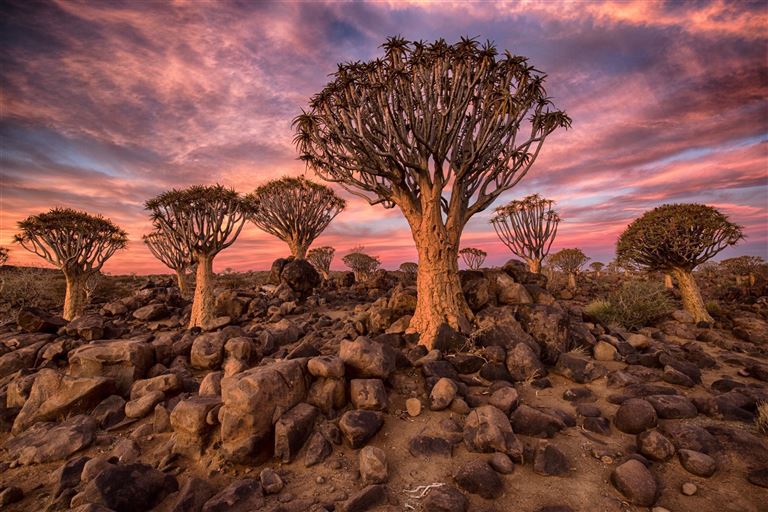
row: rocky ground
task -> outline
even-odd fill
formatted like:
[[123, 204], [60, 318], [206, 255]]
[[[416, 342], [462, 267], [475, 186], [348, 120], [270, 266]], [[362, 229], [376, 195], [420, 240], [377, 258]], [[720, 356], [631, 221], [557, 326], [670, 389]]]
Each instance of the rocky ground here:
[[731, 309], [711, 328], [695, 326], [681, 310], [655, 327], [629, 332], [592, 322], [583, 314], [579, 297], [561, 301], [546, 291], [544, 279], [511, 262], [505, 268], [463, 273], [464, 290], [480, 327], [470, 338], [444, 327], [436, 350], [426, 351], [406, 329], [415, 305], [415, 288], [401, 275], [380, 271], [364, 284], [353, 284], [350, 274], [339, 274], [312, 293], [304, 268], [276, 266], [270, 279], [277, 284], [220, 291], [217, 300], [218, 325], [205, 332], [184, 330], [190, 304], [167, 279], [148, 282], [125, 298], [93, 306], [89, 313], [67, 324], [50, 310], [28, 308], [0, 328], [0, 507], [7, 510], [170, 511], [268, 510], [273, 511], [623, 511], [768, 511], [768, 442], [755, 423], [759, 403], [768, 402], [768, 313], [765, 299]]

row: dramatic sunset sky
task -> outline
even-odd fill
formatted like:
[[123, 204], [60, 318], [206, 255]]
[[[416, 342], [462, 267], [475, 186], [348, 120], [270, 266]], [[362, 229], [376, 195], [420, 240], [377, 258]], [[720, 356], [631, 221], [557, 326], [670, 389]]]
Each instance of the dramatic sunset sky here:
[[[381, 54], [380, 44], [391, 34], [413, 39], [457, 41], [463, 35], [493, 40], [500, 48], [529, 57], [531, 63], [548, 74], [547, 91], [573, 119], [573, 129], [550, 136], [532, 172], [493, 206], [535, 192], [556, 200], [563, 219], [554, 248], [579, 247], [595, 260], [606, 262], [613, 257], [616, 237], [633, 218], [662, 203], [699, 202], [715, 206], [744, 227], [748, 239], [720, 256], [768, 253], [768, 2], [554, 2], [363, 2], [151, 1], [1, 1], [0, 7], [2, 109], [0, 123], [0, 245], [11, 245], [11, 264], [38, 264], [42, 261], [11, 244], [17, 220], [59, 205], [104, 214], [129, 232], [130, 245], [111, 259], [104, 270], [115, 273], [164, 271], [140, 240], [150, 229], [143, 201], [169, 188], [218, 182], [246, 193], [267, 179], [306, 172], [292, 144], [291, 120], [324, 85], [338, 62], [373, 59]], [[390, 269], [416, 257], [412, 239], [400, 212], [370, 205], [343, 192], [350, 205], [315, 243], [338, 248], [334, 268], [342, 268], [339, 255], [362, 243]], [[216, 258], [216, 269], [264, 269], [288, 247], [250, 224], [235, 244]], [[491, 209], [470, 221], [462, 243], [488, 251], [488, 264], [500, 264], [511, 257], [488, 223]]]

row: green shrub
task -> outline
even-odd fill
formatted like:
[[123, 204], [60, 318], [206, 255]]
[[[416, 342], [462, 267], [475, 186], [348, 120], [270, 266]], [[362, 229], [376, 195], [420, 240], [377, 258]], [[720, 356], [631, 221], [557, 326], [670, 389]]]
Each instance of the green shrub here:
[[668, 293], [660, 283], [645, 281], [629, 281], [622, 284], [620, 288], [609, 295], [607, 299], [600, 299], [592, 302], [584, 309], [587, 315], [606, 325], [619, 325], [627, 329], [644, 327], [655, 323], [672, 312], [674, 307]]

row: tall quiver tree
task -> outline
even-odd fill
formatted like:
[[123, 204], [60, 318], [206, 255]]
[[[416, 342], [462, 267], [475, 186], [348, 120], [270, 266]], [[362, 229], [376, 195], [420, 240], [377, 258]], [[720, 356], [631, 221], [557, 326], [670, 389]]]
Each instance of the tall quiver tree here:
[[328, 246], [308, 250], [307, 259], [323, 277], [326, 281], [329, 277], [330, 271], [330, 266], [335, 253], [335, 248]]
[[476, 270], [480, 269], [485, 260], [487, 253], [480, 249], [471, 247], [467, 247], [460, 250], [459, 254], [467, 267], [471, 270]]
[[253, 212], [249, 219], [260, 228], [286, 242], [289, 246], [292, 256], [299, 259], [305, 259], [310, 245], [345, 207], [345, 201], [337, 196], [331, 188], [308, 180], [303, 177], [284, 177], [270, 182], [257, 188], [247, 199], [252, 202]]
[[549, 257], [550, 264], [565, 273], [568, 279], [568, 287], [575, 290], [577, 286], [576, 280], [576, 276], [583, 266], [589, 259], [579, 248], [565, 248], [553, 254]]
[[673, 204], [661, 206], [647, 212], [631, 223], [620, 236], [617, 245], [617, 258], [634, 263], [649, 271], [658, 271], [671, 274], [678, 283], [684, 308], [699, 322], [713, 323], [713, 319], [707, 311], [699, 289], [692, 273], [695, 268], [713, 257], [728, 246], [733, 245], [743, 238], [741, 227], [729, 221], [727, 217], [712, 207], [699, 204]]
[[473, 215], [488, 208], [501, 193], [517, 184], [531, 168], [546, 138], [558, 128], [570, 126], [571, 119], [553, 106], [544, 89], [544, 74], [528, 64], [526, 58], [506, 53], [500, 59], [492, 43], [481, 45], [467, 38], [451, 46], [441, 39], [429, 45], [391, 37], [384, 45], [384, 58], [369, 62], [340, 64], [332, 82], [310, 100], [310, 110], [295, 118], [295, 140], [302, 158], [325, 180], [338, 183], [352, 193], [388, 208], [399, 207], [409, 224], [418, 251], [417, 306], [409, 326], [421, 334], [421, 343], [432, 347], [438, 330], [443, 323], [465, 332], [471, 329], [472, 314], [466, 302], [459, 282], [457, 254], [463, 227]]
[[497, 208], [491, 222], [500, 240], [517, 256], [524, 259], [533, 273], [541, 273], [541, 262], [547, 255], [555, 238], [560, 219], [559, 215], [553, 208], [554, 201], [542, 198], [537, 193], [520, 200], [512, 201], [506, 205]]
[[127, 233], [106, 218], [67, 208], [57, 208], [45, 213], [31, 216], [17, 224], [20, 230], [14, 240], [27, 250], [36, 254], [61, 270], [65, 276], [66, 290], [63, 313], [63, 319], [71, 320], [84, 313], [86, 302], [86, 284], [89, 278], [100, 271], [104, 264], [116, 251], [125, 247], [128, 241]]
[[195, 290], [189, 327], [197, 327], [206, 328], [214, 318], [214, 284], [213, 261], [216, 255], [234, 243], [241, 231], [247, 217], [252, 211], [249, 202], [244, 200], [237, 192], [219, 185], [213, 186], [195, 186], [185, 189], [168, 191], [146, 202], [145, 207], [149, 210], [153, 224], [156, 230], [173, 239], [175, 244], [185, 248], [192, 257], [192, 261], [197, 265]]
[[167, 234], [163, 231], [155, 231], [143, 237], [144, 242], [148, 247], [153, 255], [165, 265], [175, 272], [179, 289], [183, 295], [187, 295], [188, 289], [187, 280], [184, 272], [193, 265], [192, 256], [185, 244], [180, 240], [171, 234]]

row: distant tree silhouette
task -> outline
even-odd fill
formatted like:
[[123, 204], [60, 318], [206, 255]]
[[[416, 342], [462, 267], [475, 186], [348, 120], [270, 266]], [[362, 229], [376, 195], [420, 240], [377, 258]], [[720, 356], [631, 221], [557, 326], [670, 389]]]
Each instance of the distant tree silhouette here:
[[459, 331], [470, 332], [473, 317], [462, 292], [458, 271], [458, 252], [462, 231], [471, 217], [489, 207], [501, 193], [516, 185], [529, 172], [546, 138], [557, 129], [570, 126], [571, 119], [553, 106], [544, 88], [545, 75], [527, 63], [527, 59], [507, 52], [500, 57], [495, 46], [465, 39], [451, 46], [441, 39], [429, 44], [393, 37], [384, 42], [384, 57], [368, 62], [340, 63], [332, 81], [310, 100], [310, 110], [295, 118], [295, 141], [302, 157], [322, 179], [338, 183], [353, 194], [386, 208], [399, 207], [410, 226], [418, 253], [417, 306], [409, 327], [421, 334], [420, 342], [432, 348], [439, 328], [446, 323]]
[[700, 292], [692, 273], [696, 267], [710, 259], [728, 246], [736, 244], [743, 237], [741, 227], [730, 222], [727, 217], [712, 207], [699, 204], [672, 204], [661, 206], [647, 212], [631, 223], [619, 238], [617, 245], [617, 257], [632, 262], [647, 270], [669, 273], [676, 279], [680, 290], [684, 308], [699, 322], [713, 323], [713, 319], [707, 311]]
[[156, 231], [144, 236], [143, 240], [150, 250], [152, 254], [166, 266], [174, 271], [176, 275], [178, 286], [182, 294], [186, 295], [188, 291], [187, 279], [185, 274], [186, 270], [194, 265], [193, 257], [188, 248], [181, 240], [174, 236], [170, 236], [162, 231]]
[[555, 238], [560, 218], [557, 212], [553, 208], [554, 201], [542, 198], [537, 193], [520, 200], [512, 201], [507, 204], [496, 209], [491, 222], [500, 240], [516, 255], [526, 261], [531, 272], [540, 273], [542, 261], [547, 255]]
[[758, 271], [765, 265], [765, 261], [762, 257], [756, 256], [748, 256], [746, 255], [722, 260], [720, 264], [726, 271], [732, 274], [736, 277], [737, 284], [741, 284], [745, 278], [750, 286], [754, 286], [756, 282]]
[[549, 260], [552, 266], [567, 274], [568, 280], [568, 287], [571, 289], [576, 289], [576, 276], [583, 266], [589, 259], [579, 248], [565, 248], [549, 256]]
[[2, 266], [8, 261], [9, 257], [9, 249], [5, 247], [0, 246], [0, 266]]
[[399, 270], [403, 273], [406, 278], [410, 280], [415, 279], [418, 271], [418, 264], [415, 262], [404, 262], [399, 266]]
[[63, 313], [64, 319], [71, 320], [84, 313], [87, 302], [86, 284], [91, 277], [99, 272], [105, 263], [116, 251], [125, 247], [128, 241], [127, 233], [107, 219], [69, 208], [57, 208], [45, 213], [31, 216], [17, 224], [20, 230], [14, 240], [27, 250], [36, 254], [61, 270], [65, 276], [66, 290]]
[[602, 262], [596, 262], [598, 261], [590, 263], [590, 267], [595, 273], [595, 277], [599, 278], [602, 270], [605, 266]]
[[196, 272], [196, 284], [189, 326], [207, 328], [214, 318], [214, 284], [213, 261], [216, 255], [234, 243], [241, 231], [247, 217], [251, 212], [249, 204], [237, 192], [219, 185], [213, 186], [195, 186], [185, 189], [168, 191], [146, 202], [145, 207], [149, 211], [155, 229], [161, 232], [167, 237], [174, 239], [174, 243], [188, 251], [197, 267]]
[[343, 262], [354, 272], [356, 281], [362, 281], [367, 280], [370, 276], [380, 265], [380, 261], [378, 257], [372, 256], [365, 253], [363, 247], [357, 247], [352, 249], [350, 253], [346, 255], [342, 258]]
[[323, 247], [312, 249], [307, 253], [307, 259], [321, 274], [323, 278], [327, 280], [329, 276], [331, 263], [335, 253], [335, 249], [332, 247], [327, 246]]
[[476, 248], [468, 247], [460, 250], [459, 254], [467, 267], [472, 270], [480, 269], [487, 255], [486, 251]]
[[345, 207], [345, 201], [337, 196], [331, 188], [308, 180], [303, 177], [285, 177], [269, 182], [258, 188], [246, 198], [252, 202], [253, 212], [249, 219], [260, 228], [287, 243], [294, 258], [305, 259], [310, 245]]

